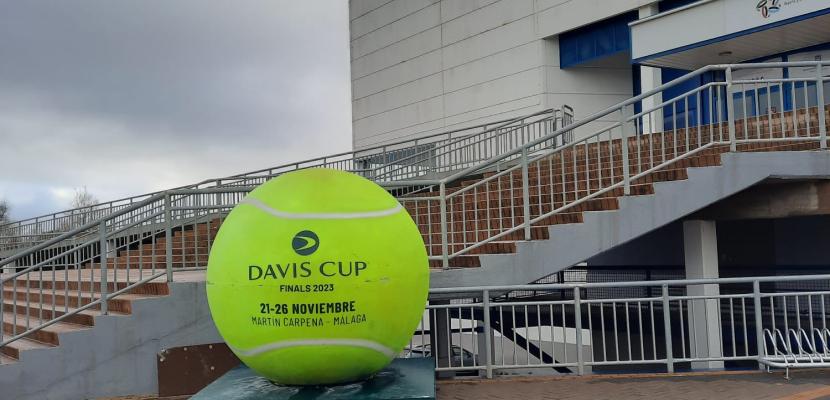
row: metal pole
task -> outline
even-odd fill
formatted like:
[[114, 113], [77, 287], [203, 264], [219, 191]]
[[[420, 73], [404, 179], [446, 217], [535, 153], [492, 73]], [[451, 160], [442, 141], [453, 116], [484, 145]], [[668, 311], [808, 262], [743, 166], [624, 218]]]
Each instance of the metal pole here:
[[[107, 260], [106, 222], [107, 220], [102, 220], [99, 224], [99, 244], [100, 264], [101, 306], [100, 310], [102, 315], [108, 315], [108, 301], [107, 297], [108, 293]], [[92, 283], [93, 289], [94, 291], [94, 277]]]
[[441, 220], [441, 238], [442, 260], [442, 266], [444, 270], [449, 269], [448, 246], [447, 217], [446, 190], [446, 186], [444, 182], [441, 182], [439, 188], [439, 197]]
[[823, 76], [821, 63], [819, 63], [816, 68], [817, 73], [816, 82], [817, 102], [818, 122], [819, 126], [820, 148], [824, 150], [827, 146], [827, 139], [825, 109]]
[[[732, 83], [732, 67], [727, 67], [725, 72], [726, 82], [726, 97], [725, 101], [727, 106], [727, 113], [726, 117], [728, 121], [728, 130], [730, 145], [730, 151], [733, 152], [737, 151], [735, 119], [734, 105], [733, 98], [734, 98], [733, 93], [734, 89]], [[744, 121], [745, 125], [746, 121]]]
[[577, 353], [578, 375], [584, 375], [584, 361], [582, 337], [582, 327], [581, 304], [581, 296], [579, 287], [574, 287], [574, 294], [575, 320], [576, 340]]
[[[173, 258], [172, 251], [173, 240], [172, 235], [172, 215], [170, 194], [165, 192], [164, 199], [165, 229], [165, 258], [167, 281], [172, 282], [173, 281], [172, 258]], [[183, 250], [182, 254], [184, 254]]]
[[493, 376], [493, 365], [492, 367], [493, 355], [491, 352], [492, 340], [492, 336], [490, 316], [490, 307], [489, 290], [484, 289], [483, 292], [483, 297], [482, 301], [483, 305], [484, 320], [485, 340], [486, 373], [486, 378], [491, 379]]
[[667, 373], [674, 373], [674, 367], [671, 323], [670, 316], [670, 307], [668, 285], [664, 284], [662, 287], [662, 299], [665, 337], [666, 357]]
[[[628, 132], [626, 128], [628, 114], [626, 111], [628, 106], [622, 106], [620, 110], [621, 146], [622, 154], [623, 182], [624, 180], [624, 195], [630, 195], [630, 176], [629, 157], [628, 136]], [[587, 159], [588, 146], [587, 141], [585, 145], [586, 153], [586, 157]]]
[[530, 217], [529, 181], [528, 173], [528, 159], [527, 148], [523, 147], [521, 152], [522, 174], [523, 209], [524, 217], [524, 240], [531, 240]]
[[762, 325], [761, 302], [760, 289], [760, 282], [757, 280], [753, 280], [753, 297], [754, 305], [755, 325], [756, 341], [758, 357], [758, 366], [759, 370], [764, 370], [764, 365], [760, 362], [765, 355], [763, 345], [764, 341]]

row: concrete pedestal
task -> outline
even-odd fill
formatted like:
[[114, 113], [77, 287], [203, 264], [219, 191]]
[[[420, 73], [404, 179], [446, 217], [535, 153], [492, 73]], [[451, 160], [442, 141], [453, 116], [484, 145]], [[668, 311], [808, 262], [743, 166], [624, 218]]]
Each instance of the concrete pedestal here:
[[341, 400], [349, 399], [358, 400], [396, 400], [435, 399], [434, 358], [410, 358], [408, 359], [396, 359], [386, 368], [370, 379], [363, 382], [337, 386], [317, 386], [311, 387], [279, 386], [258, 375], [243, 364], [233, 369], [192, 397], [191, 400]]

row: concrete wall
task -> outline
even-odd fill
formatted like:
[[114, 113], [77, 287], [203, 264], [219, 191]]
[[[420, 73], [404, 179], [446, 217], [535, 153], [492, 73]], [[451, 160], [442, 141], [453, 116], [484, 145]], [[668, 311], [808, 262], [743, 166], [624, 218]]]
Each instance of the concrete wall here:
[[[775, 271], [784, 272], [801, 267], [824, 267], [830, 264], [830, 255], [825, 251], [823, 246], [830, 241], [830, 216], [803, 217], [757, 220], [717, 221], [719, 262], [726, 275], [754, 275], [753, 270], [761, 269], [765, 275]], [[588, 265], [596, 267], [609, 266], [639, 266], [650, 267], [671, 266], [682, 267], [684, 262], [682, 221], [677, 221], [610, 250], [588, 259]]]
[[353, 113], [353, 146], [358, 148], [526, 114], [566, 103], [574, 107], [578, 118], [632, 96], [630, 65], [625, 61], [612, 68], [576, 68], [566, 71], [559, 69], [557, 33], [628, 11], [654, 1], [640, 0], [608, 1], [590, 0], [394, 0], [390, 1], [350, 0], [351, 69]]
[[[577, 66], [563, 69], [559, 67], [559, 42], [558, 35], [541, 41], [544, 48], [543, 67], [545, 83], [544, 103], [552, 107], [563, 104], [573, 107], [575, 120], [581, 119], [605, 108], [623, 101], [633, 96], [633, 88], [632, 69], [625, 55], [621, 60], [582, 66]], [[614, 113], [588, 124], [576, 130], [575, 134], [577, 138], [587, 136], [613, 123], [618, 122], [619, 114]]]
[[170, 295], [133, 301], [133, 314], [126, 316], [98, 316], [92, 329], [68, 332], [60, 335], [60, 345], [53, 348], [24, 351], [19, 362], [0, 366], [0, 399], [69, 400], [143, 394], [152, 395], [158, 393], [157, 354], [166, 348], [223, 342], [210, 316], [205, 289], [205, 281], [199, 282], [177, 282], [170, 284]]

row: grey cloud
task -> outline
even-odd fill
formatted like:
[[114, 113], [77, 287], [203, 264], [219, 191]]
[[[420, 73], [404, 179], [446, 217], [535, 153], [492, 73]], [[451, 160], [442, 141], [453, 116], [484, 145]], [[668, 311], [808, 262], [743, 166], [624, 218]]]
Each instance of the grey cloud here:
[[[0, 1], [0, 196], [8, 197], [14, 207], [15, 197], [26, 198], [17, 187], [53, 188], [86, 185], [103, 200], [103, 193], [126, 195], [282, 163], [348, 149], [350, 142], [347, 15], [345, 1], [112, 1], [108, 0], [26, 1]], [[54, 208], [54, 204], [44, 201], [44, 208]], [[38, 207], [25, 206], [27, 213]]]

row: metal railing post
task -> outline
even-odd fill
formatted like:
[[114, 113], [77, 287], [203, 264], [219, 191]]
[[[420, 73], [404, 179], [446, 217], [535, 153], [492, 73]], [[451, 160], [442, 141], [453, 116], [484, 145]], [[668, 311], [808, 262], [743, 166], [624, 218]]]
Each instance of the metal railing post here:
[[670, 311], [670, 306], [668, 286], [665, 283], [662, 287], [662, 302], [664, 323], [666, 356], [667, 373], [674, 373], [674, 365], [673, 352], [672, 335]]
[[583, 353], [582, 330], [581, 301], [581, 293], [579, 287], [575, 287], [574, 290], [575, 324], [576, 336], [577, 358], [577, 371], [580, 376], [584, 374], [584, 357]]
[[531, 240], [530, 217], [529, 181], [528, 160], [527, 148], [523, 147], [521, 152], [522, 174], [522, 192], [524, 220], [523, 224], [524, 228], [524, 240]]
[[[628, 131], [626, 127], [628, 123], [627, 119], [629, 114], [627, 113], [628, 106], [622, 106], [620, 109], [620, 118], [621, 140], [622, 162], [624, 189], [624, 195], [630, 195], [630, 174], [628, 136]], [[588, 156], [588, 145], [586, 141], [585, 147], [586, 159]]]
[[758, 366], [759, 370], [763, 370], [764, 366], [761, 361], [765, 355], [764, 352], [764, 340], [762, 323], [760, 287], [760, 282], [757, 280], [753, 280], [753, 295], [755, 323], [755, 328], [758, 362]]
[[824, 150], [827, 146], [827, 139], [825, 109], [822, 65], [820, 62], [816, 67], [817, 74], [816, 79], [817, 107], [820, 143], [820, 148]]
[[446, 186], [444, 182], [441, 182], [439, 188], [440, 219], [441, 223], [441, 238], [442, 260], [442, 269], [449, 269], [448, 239], [447, 224], [447, 211]]
[[[99, 242], [100, 250], [99, 248], [100, 260], [100, 283], [101, 303], [100, 310], [102, 315], [108, 315], [108, 303], [107, 299], [108, 293], [107, 261], [107, 251], [106, 228], [106, 221], [102, 220], [99, 224]], [[94, 291], [94, 277], [92, 283]]]
[[485, 289], [483, 292], [483, 296], [482, 300], [485, 336], [485, 355], [486, 359], [485, 363], [486, 369], [486, 378], [491, 379], [493, 376], [493, 367], [492, 363], [493, 359], [493, 355], [491, 351], [492, 343], [492, 334], [490, 316], [490, 307], [489, 290]]
[[[214, 199], [215, 205], [217, 205], [222, 204], [222, 200], [221, 193], [217, 193], [214, 195]], [[223, 183], [221, 182], [224, 182], [220, 179], [216, 181], [216, 187], [221, 187]]]
[[[172, 283], [173, 279], [172, 247], [173, 243], [172, 232], [172, 220], [171, 199], [169, 193], [165, 193], [164, 198], [165, 231], [165, 264], [167, 281]], [[181, 254], [185, 254], [183, 250]]]
[[732, 70], [731, 66], [726, 68], [725, 74], [726, 84], [726, 95], [724, 100], [727, 106], [727, 115], [726, 115], [728, 127], [728, 131], [730, 146], [730, 151], [733, 152], [737, 151], [735, 117], [733, 95], [734, 89], [733, 87]]

